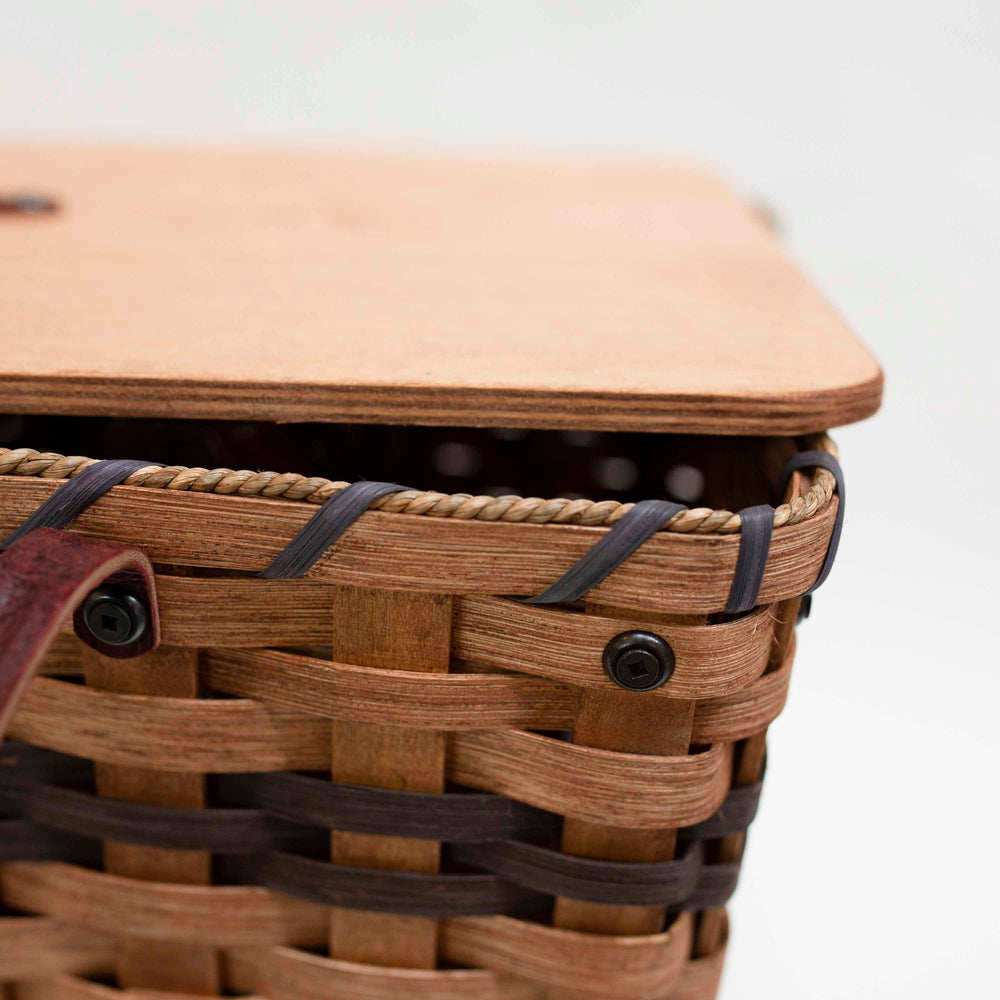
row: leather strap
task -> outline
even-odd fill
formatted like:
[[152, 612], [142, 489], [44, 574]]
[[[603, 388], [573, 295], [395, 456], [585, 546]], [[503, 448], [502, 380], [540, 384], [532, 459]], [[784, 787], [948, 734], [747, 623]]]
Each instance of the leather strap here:
[[106, 655], [122, 658], [137, 655], [155, 648], [160, 636], [152, 567], [141, 550], [85, 539], [46, 527], [36, 529], [13, 543], [0, 556], [0, 739], [53, 640], [87, 595], [100, 584], [110, 582], [127, 588], [143, 599], [150, 612], [149, 628], [136, 642], [126, 646], [108, 646], [78, 626], [77, 632], [84, 641]]

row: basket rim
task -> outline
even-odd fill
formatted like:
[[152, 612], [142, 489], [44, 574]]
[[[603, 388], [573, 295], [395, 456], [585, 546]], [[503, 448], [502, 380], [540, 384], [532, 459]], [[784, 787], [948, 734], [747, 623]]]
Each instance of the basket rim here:
[[[480, 496], [464, 493], [447, 494], [436, 491], [404, 490], [379, 497], [369, 509], [396, 514], [411, 514], [458, 520], [611, 527], [636, 505], [629, 501], [524, 497], [516, 495]], [[293, 473], [151, 465], [134, 471], [121, 485], [155, 489], [265, 498], [320, 506], [351, 483]], [[101, 460], [30, 449], [0, 447], [0, 475], [66, 480]], [[826, 469], [816, 468], [804, 493], [774, 508], [773, 528], [800, 523], [812, 518], [828, 505], [836, 490], [836, 478]], [[742, 525], [739, 512], [701, 507], [681, 510], [659, 530], [698, 535], [739, 533]], [[838, 458], [838, 449], [831, 438], [825, 434], [804, 438], [806, 449], [822, 450]]]

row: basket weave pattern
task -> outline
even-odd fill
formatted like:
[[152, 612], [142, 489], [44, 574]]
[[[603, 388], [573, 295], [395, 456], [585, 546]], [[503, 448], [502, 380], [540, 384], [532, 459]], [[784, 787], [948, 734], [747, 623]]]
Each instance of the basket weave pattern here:
[[[738, 515], [708, 510], [671, 524], [577, 607], [530, 607], [498, 595], [534, 593], [574, 562], [629, 506], [570, 502], [395, 493], [362, 517], [303, 581], [255, 578], [309, 516], [311, 509], [287, 499], [323, 500], [343, 484], [259, 474], [171, 469], [135, 477], [94, 504], [72, 528], [85, 536], [123, 537], [153, 559], [164, 644], [137, 660], [108, 660], [67, 633], [57, 642], [15, 717], [0, 755], [0, 904], [0, 982], [11, 1000], [109, 1000], [135, 989], [293, 1000], [325, 997], [444, 1000], [709, 1000], [717, 989], [726, 939], [725, 901], [732, 890], [763, 775], [765, 730], [786, 702], [799, 600], [822, 562], [837, 502], [828, 473], [795, 477], [785, 504], [776, 509], [772, 556], [755, 611], [720, 617], [738, 549]], [[0, 453], [0, 528], [10, 531], [85, 461], [23, 451]], [[623, 692], [603, 672], [602, 653], [613, 636], [632, 630], [654, 632], [669, 643], [677, 662], [668, 683], [650, 692]]]

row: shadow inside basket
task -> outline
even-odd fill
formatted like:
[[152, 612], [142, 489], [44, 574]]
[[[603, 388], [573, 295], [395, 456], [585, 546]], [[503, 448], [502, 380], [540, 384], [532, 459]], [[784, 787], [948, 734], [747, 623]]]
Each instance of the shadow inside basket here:
[[24, 447], [95, 458], [134, 458], [171, 465], [276, 471], [350, 481], [362, 479], [395, 482], [414, 489], [477, 495], [632, 501], [660, 497], [692, 506], [735, 510], [754, 504], [781, 501], [774, 494], [782, 465], [796, 449], [792, 438], [543, 430], [266, 422], [15, 415], [0, 417], [0, 447]]

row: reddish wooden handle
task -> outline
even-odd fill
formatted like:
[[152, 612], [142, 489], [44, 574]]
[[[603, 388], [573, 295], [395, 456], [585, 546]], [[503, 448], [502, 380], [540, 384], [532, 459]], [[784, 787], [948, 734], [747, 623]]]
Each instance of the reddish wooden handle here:
[[79, 637], [104, 654], [119, 657], [137, 655], [155, 648], [161, 638], [152, 567], [144, 553], [137, 549], [81, 538], [52, 528], [38, 528], [0, 553], [0, 740], [40, 662], [60, 630], [89, 593], [100, 584], [108, 582], [126, 587], [143, 600], [149, 610], [149, 623], [143, 635], [128, 646], [108, 646], [78, 626]]

